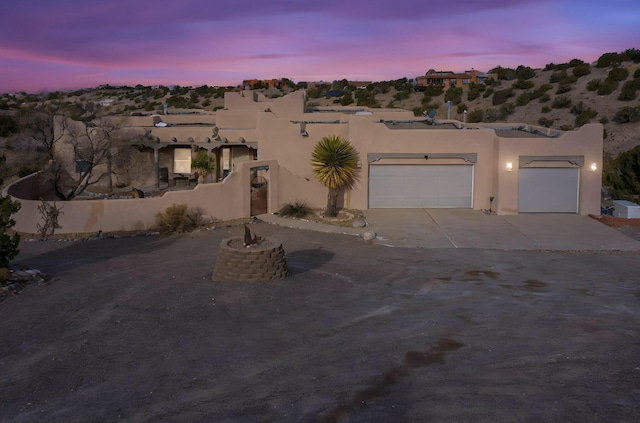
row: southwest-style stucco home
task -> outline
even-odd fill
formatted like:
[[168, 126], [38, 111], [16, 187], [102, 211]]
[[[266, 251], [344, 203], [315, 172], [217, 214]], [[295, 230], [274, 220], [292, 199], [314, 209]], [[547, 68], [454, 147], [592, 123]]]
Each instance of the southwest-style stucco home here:
[[[225, 108], [214, 112], [126, 117], [130, 129], [142, 135], [138, 165], [144, 172], [130, 185], [158, 187], [189, 182], [191, 158], [202, 148], [212, 154], [217, 163], [216, 183], [201, 183], [190, 189], [165, 192], [162, 196], [138, 199], [102, 199], [70, 201], [63, 204], [58, 233], [141, 230], [154, 227], [156, 213], [175, 203], [203, 208], [205, 216], [228, 219], [275, 212], [285, 203], [300, 200], [320, 209], [326, 204], [327, 190], [315, 180], [310, 161], [314, 145], [326, 135], [338, 135], [350, 141], [359, 154], [358, 183], [341, 198], [341, 206], [358, 209], [379, 208], [466, 208], [479, 210], [492, 208], [497, 214], [544, 213], [600, 214], [600, 202], [603, 136], [602, 124], [591, 124], [566, 132], [524, 124], [466, 124], [456, 121], [440, 121], [415, 117], [412, 112], [396, 109], [371, 109], [362, 107], [308, 108], [305, 91], [297, 91], [280, 98], [268, 99], [254, 91], [226, 92]], [[32, 234], [41, 218], [36, 208], [40, 203], [34, 177], [27, 177], [8, 187], [6, 191], [22, 203], [15, 230]]]

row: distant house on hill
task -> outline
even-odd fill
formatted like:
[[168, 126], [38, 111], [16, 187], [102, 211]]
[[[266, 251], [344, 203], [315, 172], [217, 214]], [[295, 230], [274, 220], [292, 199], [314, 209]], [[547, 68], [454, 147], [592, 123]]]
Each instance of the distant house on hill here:
[[476, 83], [484, 83], [489, 78], [497, 79], [497, 74], [487, 74], [473, 69], [460, 73], [455, 73], [452, 71], [437, 71], [430, 69], [425, 76], [416, 77], [416, 88], [418, 89], [425, 88], [429, 86], [442, 86], [445, 90], [452, 86], [463, 87], [468, 86], [471, 82]]
[[281, 79], [262, 80], [258, 79], [250, 79], [248, 80], [243, 80], [242, 84], [246, 89], [269, 88], [282, 88], [288, 85]]

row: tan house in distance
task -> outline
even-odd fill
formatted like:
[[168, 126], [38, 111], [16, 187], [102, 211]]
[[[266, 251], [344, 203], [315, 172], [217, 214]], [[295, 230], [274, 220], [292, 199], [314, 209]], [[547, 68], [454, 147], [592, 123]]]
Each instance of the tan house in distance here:
[[461, 87], [465, 87], [472, 83], [478, 84], [483, 83], [490, 78], [497, 80], [497, 74], [487, 74], [473, 69], [460, 73], [455, 73], [451, 71], [436, 71], [432, 69], [427, 72], [425, 76], [420, 76], [416, 78], [416, 87], [438, 86], [442, 86], [446, 90], [452, 86]]
[[[155, 226], [155, 213], [177, 202], [203, 208], [205, 215], [225, 219], [277, 212], [284, 203], [300, 200], [317, 209], [325, 206], [327, 191], [315, 178], [309, 161], [314, 147], [326, 135], [338, 135], [348, 140], [359, 154], [358, 183], [341, 197], [340, 206], [357, 209], [380, 208], [463, 208], [479, 210], [492, 208], [497, 214], [551, 213], [600, 214], [603, 131], [602, 124], [589, 124], [567, 132], [524, 124], [475, 124], [415, 117], [412, 112], [398, 109], [371, 109], [363, 107], [343, 107], [307, 108], [306, 91], [300, 90], [279, 98], [269, 99], [253, 91], [226, 92], [224, 109], [198, 114], [161, 116], [171, 125], [156, 127], [153, 116], [128, 117], [130, 129], [148, 136], [148, 149], [140, 154], [140, 164], [149, 170], [146, 177], [131, 184], [152, 185], [158, 181], [158, 167], [167, 167], [171, 179], [201, 148], [211, 152], [219, 163], [219, 183], [201, 183], [190, 189], [168, 192], [158, 198], [76, 201], [65, 203], [60, 232], [82, 232], [145, 229]], [[9, 194], [19, 199], [23, 206], [17, 217], [16, 231], [35, 232], [38, 200], [22, 200], [33, 186], [28, 177], [9, 187]], [[255, 198], [256, 191], [265, 198]]]

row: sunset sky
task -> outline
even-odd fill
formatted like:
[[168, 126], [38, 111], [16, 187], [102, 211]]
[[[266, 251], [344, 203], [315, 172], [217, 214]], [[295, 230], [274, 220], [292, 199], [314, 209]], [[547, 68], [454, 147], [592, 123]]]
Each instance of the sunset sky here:
[[101, 84], [152, 85], [239, 85], [243, 79], [256, 78], [266, 79], [286, 77], [297, 82], [340, 79], [381, 81], [423, 75], [428, 69], [460, 71], [473, 68], [485, 71], [496, 66], [515, 67], [521, 64], [539, 68], [550, 62], [563, 63], [575, 58], [593, 62], [604, 52], [620, 52], [628, 48], [640, 48], [640, 1], [636, 0], [395, 0], [106, 0], [0, 0], [0, 92], [24, 91], [36, 92], [97, 86]]

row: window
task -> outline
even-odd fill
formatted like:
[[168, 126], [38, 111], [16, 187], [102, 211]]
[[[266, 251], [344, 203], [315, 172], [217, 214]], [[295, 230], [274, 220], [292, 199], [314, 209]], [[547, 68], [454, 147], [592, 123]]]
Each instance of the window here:
[[463, 84], [467, 85], [470, 84], [470, 79], [463, 79]]
[[179, 149], [174, 149], [174, 173], [191, 173], [191, 148], [183, 148]]

